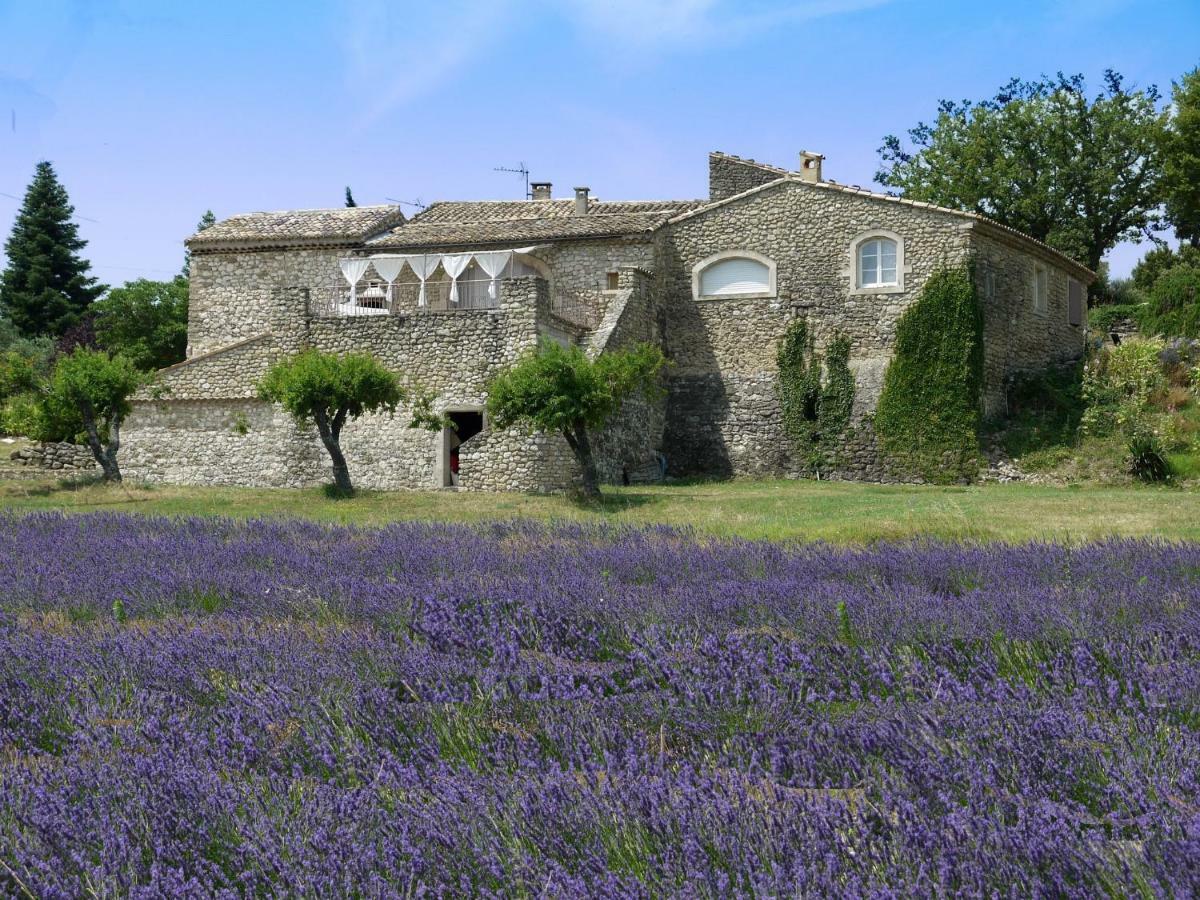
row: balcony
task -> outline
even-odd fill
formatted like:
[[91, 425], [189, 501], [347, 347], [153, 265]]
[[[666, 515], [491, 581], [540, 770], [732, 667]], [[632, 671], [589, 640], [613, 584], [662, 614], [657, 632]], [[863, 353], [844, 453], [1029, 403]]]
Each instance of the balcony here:
[[498, 279], [494, 286], [490, 279], [457, 279], [457, 292], [452, 292], [450, 281], [426, 281], [423, 302], [420, 282], [398, 281], [390, 285], [380, 280], [367, 278], [360, 281], [353, 288], [343, 279], [331, 281], [326, 291], [310, 298], [309, 314], [319, 318], [364, 317], [469, 311], [483, 312], [498, 310], [504, 291], [504, 279]]
[[[461, 312], [482, 313], [498, 311], [503, 302], [508, 284], [513, 278], [544, 276], [528, 267], [511, 275], [508, 267], [494, 281], [472, 266], [452, 284], [451, 279], [439, 270], [422, 285], [417, 279], [402, 277], [389, 284], [370, 271], [352, 287], [345, 278], [335, 277], [330, 279], [324, 290], [314, 291], [309, 300], [308, 315], [318, 318], [360, 318], [386, 316], [412, 316]], [[580, 329], [592, 330], [600, 323], [604, 301], [599, 291], [570, 291], [551, 288], [549, 313]]]

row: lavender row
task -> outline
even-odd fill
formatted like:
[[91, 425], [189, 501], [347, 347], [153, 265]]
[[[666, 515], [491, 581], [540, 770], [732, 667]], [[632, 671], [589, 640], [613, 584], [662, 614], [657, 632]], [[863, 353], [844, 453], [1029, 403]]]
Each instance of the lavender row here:
[[462, 896], [685, 896], [818, 895], [1191, 896], [1200, 886], [1200, 650], [1196, 632], [1197, 547], [1129, 542], [1079, 547], [881, 546], [866, 550], [700, 541], [683, 533], [506, 525], [480, 529], [412, 525], [365, 532], [295, 523], [40, 517], [3, 521], [0, 556], [0, 893], [39, 896]]

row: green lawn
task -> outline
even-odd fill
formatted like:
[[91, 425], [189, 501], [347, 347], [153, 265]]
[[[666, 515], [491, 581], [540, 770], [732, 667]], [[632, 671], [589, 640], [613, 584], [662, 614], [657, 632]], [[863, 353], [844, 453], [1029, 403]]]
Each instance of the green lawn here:
[[705, 533], [753, 538], [816, 540], [847, 543], [926, 536], [948, 539], [1009, 540], [1047, 539], [1077, 541], [1116, 535], [1200, 540], [1200, 491], [1134, 486], [1045, 486], [992, 484], [966, 487], [900, 486], [785, 480], [741, 480], [650, 487], [606, 488], [603, 503], [588, 505], [564, 496], [440, 492], [362, 493], [351, 500], [330, 500], [318, 489], [307, 490], [83, 485], [17, 480], [0, 482], [0, 507], [14, 510], [117, 511], [164, 515], [293, 516], [369, 525], [409, 519], [470, 522], [522, 517], [635, 525], [662, 524], [693, 527]]

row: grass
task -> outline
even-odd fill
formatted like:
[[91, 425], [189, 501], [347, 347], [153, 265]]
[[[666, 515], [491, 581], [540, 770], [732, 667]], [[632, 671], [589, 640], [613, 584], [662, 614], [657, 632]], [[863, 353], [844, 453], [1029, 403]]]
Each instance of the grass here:
[[843, 544], [918, 537], [1016, 541], [1036, 539], [1076, 541], [1118, 536], [1200, 540], [1200, 490], [1132, 485], [1073, 485], [985, 484], [973, 486], [908, 486], [798, 480], [738, 480], [606, 489], [600, 503], [587, 503], [565, 496], [455, 492], [362, 492], [350, 499], [329, 499], [320, 488], [295, 490], [222, 487], [184, 487], [38, 481], [0, 481], [0, 509], [81, 512], [101, 510], [163, 515], [289, 516], [343, 523], [378, 525], [399, 520], [477, 522], [518, 517], [642, 526], [657, 524], [690, 526], [705, 534], [779, 540], [820, 540]]

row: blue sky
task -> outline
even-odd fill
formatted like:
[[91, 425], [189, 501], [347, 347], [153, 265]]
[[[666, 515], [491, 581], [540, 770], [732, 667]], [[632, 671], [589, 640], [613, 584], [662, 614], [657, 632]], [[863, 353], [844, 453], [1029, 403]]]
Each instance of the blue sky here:
[[[933, 116], [937, 99], [986, 97], [1011, 76], [1082, 71], [1097, 87], [1104, 67], [1116, 68], [1132, 83], [1162, 87], [1200, 62], [1200, 3], [1112, 0], [988, 3], [909, 0], [804, 0], [800, 2], [689, 0], [450, 0], [446, 2], [122, 2], [118, 0], [0, 0], [0, 235], [6, 236], [36, 161], [50, 158], [70, 192], [97, 276], [112, 284], [136, 277], [166, 277], [179, 270], [183, 241], [207, 207], [221, 216], [248, 210], [338, 206], [347, 183], [361, 204], [403, 199], [519, 198], [524, 185], [493, 167], [528, 163], [535, 180], [553, 180], [558, 197], [585, 183], [603, 200], [706, 196], [707, 152], [716, 149], [792, 167], [801, 148], [825, 152], [827, 178], [870, 185], [882, 137]], [[1126, 273], [1145, 247], [1116, 251], [1113, 272]]]

